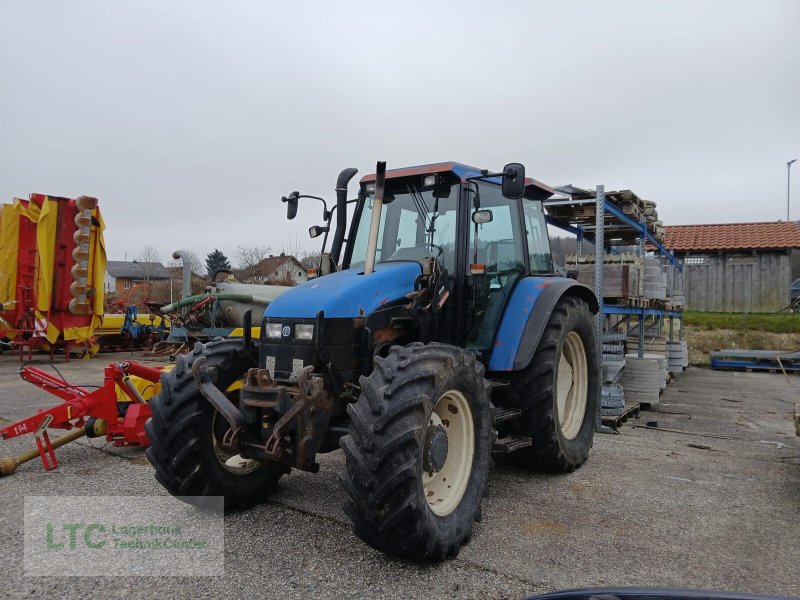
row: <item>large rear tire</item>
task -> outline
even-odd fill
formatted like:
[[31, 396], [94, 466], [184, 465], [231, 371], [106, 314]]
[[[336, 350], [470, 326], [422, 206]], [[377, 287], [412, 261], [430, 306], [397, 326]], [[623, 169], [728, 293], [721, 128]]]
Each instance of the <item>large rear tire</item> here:
[[521, 410], [516, 433], [532, 437], [532, 446], [518, 450], [509, 456], [522, 465], [550, 472], [571, 472], [584, 463], [592, 446], [596, 420], [599, 377], [599, 363], [593, 315], [584, 301], [576, 297], [568, 296], [560, 299], [552, 313], [530, 365], [520, 372], [512, 382]]
[[480, 518], [480, 504], [486, 488], [494, 439], [492, 411], [482, 366], [470, 352], [449, 345], [416, 343], [405, 347], [393, 346], [386, 358], [376, 357], [372, 375], [360, 379], [361, 393], [358, 401], [348, 407], [351, 423], [350, 434], [340, 440], [347, 461], [342, 480], [349, 497], [344, 506], [356, 535], [373, 547], [387, 553], [408, 558], [440, 561], [457, 554], [461, 546], [469, 540], [474, 522]]
[[191, 354], [178, 356], [175, 369], [161, 376], [161, 393], [153, 397], [149, 402], [153, 415], [144, 428], [151, 444], [145, 453], [155, 469], [155, 478], [172, 495], [186, 498], [191, 502], [202, 506], [204, 496], [224, 496], [225, 509], [240, 509], [264, 502], [276, 486], [278, 480], [289, 468], [276, 463], [251, 461], [225, 452], [220, 443], [228, 427], [227, 423], [201, 394], [192, 374], [192, 365], [201, 355], [207, 358], [206, 366], [216, 368], [218, 375], [217, 386], [224, 391], [250, 368], [256, 366], [241, 340], [223, 340], [204, 345], [198, 343]]

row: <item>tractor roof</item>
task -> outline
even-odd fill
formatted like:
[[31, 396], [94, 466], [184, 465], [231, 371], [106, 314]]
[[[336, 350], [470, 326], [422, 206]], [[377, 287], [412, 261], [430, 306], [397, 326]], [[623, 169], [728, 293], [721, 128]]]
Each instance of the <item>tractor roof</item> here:
[[[386, 178], [389, 179], [436, 173], [452, 172], [463, 182], [469, 177], [480, 176], [481, 169], [453, 161], [386, 170]], [[533, 199], [545, 199], [554, 194], [555, 190], [549, 186], [530, 177], [525, 177], [526, 189], [525, 197]], [[375, 173], [363, 176], [360, 183], [371, 182], [375, 180]], [[486, 179], [494, 183], [501, 184], [499, 177]]]

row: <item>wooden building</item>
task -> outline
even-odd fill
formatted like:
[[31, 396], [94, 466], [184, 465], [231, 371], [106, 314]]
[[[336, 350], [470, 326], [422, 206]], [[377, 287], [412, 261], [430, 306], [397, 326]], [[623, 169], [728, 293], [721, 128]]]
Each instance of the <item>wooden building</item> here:
[[686, 310], [739, 313], [760, 312], [776, 312], [789, 305], [791, 280], [791, 253], [800, 247], [800, 227], [796, 222], [775, 222], [666, 226], [664, 245], [683, 261], [684, 267], [682, 279], [686, 297]]

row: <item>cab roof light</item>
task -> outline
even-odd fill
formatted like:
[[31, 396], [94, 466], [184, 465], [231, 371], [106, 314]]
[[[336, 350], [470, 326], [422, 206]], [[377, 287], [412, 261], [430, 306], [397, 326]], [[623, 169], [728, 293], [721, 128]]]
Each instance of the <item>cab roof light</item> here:
[[439, 181], [439, 177], [438, 174], [431, 174], [423, 177], [423, 187], [427, 188], [428, 187], [433, 187], [437, 185]]

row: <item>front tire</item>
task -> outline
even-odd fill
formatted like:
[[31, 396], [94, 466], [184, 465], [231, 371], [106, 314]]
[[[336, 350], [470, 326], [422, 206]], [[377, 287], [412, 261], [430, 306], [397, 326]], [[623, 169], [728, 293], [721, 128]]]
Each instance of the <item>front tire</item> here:
[[491, 416], [492, 412], [482, 366], [470, 352], [449, 345], [416, 343], [405, 347], [393, 346], [386, 358], [376, 357], [372, 375], [360, 379], [361, 394], [357, 402], [348, 407], [351, 423], [350, 434], [340, 440], [347, 461], [342, 481], [349, 497], [343, 508], [352, 521], [355, 534], [371, 546], [386, 553], [407, 558], [440, 561], [457, 554], [461, 546], [469, 540], [474, 522], [480, 518], [480, 504], [486, 488], [494, 439]]
[[278, 479], [290, 469], [277, 463], [261, 463], [225, 453], [220, 442], [228, 427], [227, 423], [201, 394], [192, 373], [193, 362], [201, 356], [206, 357], [207, 365], [215, 368], [218, 374], [217, 387], [224, 390], [244, 375], [248, 368], [256, 366], [240, 340], [224, 340], [203, 345], [198, 343], [191, 354], [178, 356], [175, 369], [161, 375], [161, 393], [153, 397], [149, 403], [153, 415], [144, 428], [151, 444], [145, 454], [155, 469], [155, 478], [170, 494], [202, 506], [204, 496], [224, 496], [225, 509], [240, 509], [264, 502], [276, 486]]
[[596, 420], [599, 379], [599, 363], [593, 315], [585, 301], [569, 295], [561, 298], [554, 308], [530, 365], [521, 371], [512, 382], [521, 412], [516, 433], [532, 437], [532, 446], [518, 450], [509, 456], [522, 465], [549, 472], [571, 472], [584, 463], [592, 446]]

